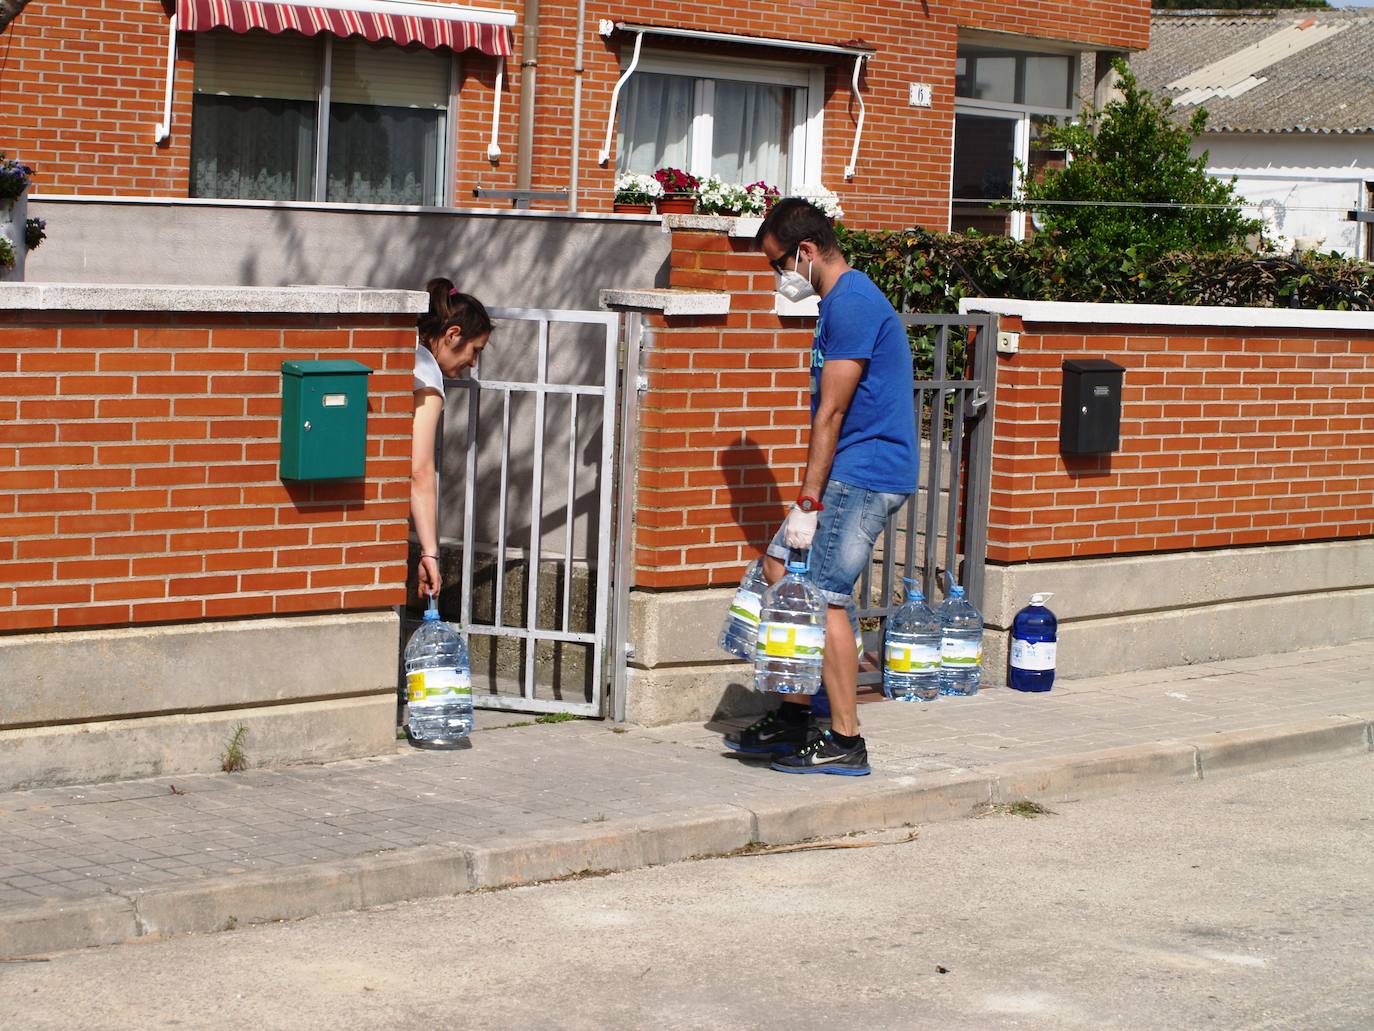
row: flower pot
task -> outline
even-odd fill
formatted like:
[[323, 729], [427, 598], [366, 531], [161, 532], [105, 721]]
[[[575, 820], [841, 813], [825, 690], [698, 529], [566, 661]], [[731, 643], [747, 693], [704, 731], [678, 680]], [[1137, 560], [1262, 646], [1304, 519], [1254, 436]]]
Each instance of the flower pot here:
[[660, 215], [673, 214], [695, 214], [696, 198], [689, 195], [665, 195], [657, 199], [657, 210]]
[[647, 214], [651, 213], [652, 209], [652, 205], [648, 203], [636, 203], [620, 202], [618, 201], [613, 203], [613, 211], [620, 213]]
[[16, 198], [0, 200], [0, 237], [4, 237], [14, 250], [14, 265], [8, 269], [0, 268], [0, 282], [24, 282], [27, 247], [26, 225], [27, 219], [27, 189]]

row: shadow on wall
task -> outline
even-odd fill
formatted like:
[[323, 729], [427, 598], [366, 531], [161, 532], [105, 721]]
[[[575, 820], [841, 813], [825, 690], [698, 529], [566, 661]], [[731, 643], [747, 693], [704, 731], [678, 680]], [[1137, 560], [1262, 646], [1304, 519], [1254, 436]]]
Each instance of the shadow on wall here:
[[781, 523], [785, 513], [782, 488], [772, 470], [769, 455], [744, 431], [739, 442], [726, 449], [721, 456], [721, 464], [729, 492], [732, 518], [744, 533], [747, 546], [761, 553], [766, 549]]
[[[261, 249], [244, 253], [237, 276], [242, 283], [262, 283], [273, 278], [291, 284], [330, 284], [419, 290], [434, 275], [448, 276], [463, 290], [494, 306], [540, 308], [597, 309], [600, 289], [617, 285], [649, 285], [667, 279], [667, 237], [657, 226], [649, 227], [663, 239], [642, 240], [644, 232], [626, 232], [616, 224], [537, 218], [477, 216], [331, 213], [279, 210], [270, 212], [267, 236], [279, 250], [272, 265], [264, 265]], [[653, 257], [646, 243], [659, 243], [664, 252], [646, 283], [644, 264]], [[335, 219], [322, 234], [321, 214]], [[341, 229], [336, 221], [341, 217], [349, 220]]]
[[446, 275], [488, 304], [509, 307], [597, 309], [601, 288], [666, 285], [670, 239], [657, 222], [491, 213], [322, 210], [294, 205], [237, 206], [188, 203], [127, 203], [57, 198], [33, 202], [33, 213], [49, 220], [49, 237], [27, 271], [29, 281], [240, 286], [314, 285], [418, 289], [433, 275]]

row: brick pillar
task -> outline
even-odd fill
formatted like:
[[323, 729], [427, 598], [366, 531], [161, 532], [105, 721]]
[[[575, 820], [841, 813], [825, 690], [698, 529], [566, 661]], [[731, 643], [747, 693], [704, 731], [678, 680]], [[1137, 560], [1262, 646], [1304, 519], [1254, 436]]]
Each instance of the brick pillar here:
[[734, 219], [683, 218], [672, 234], [670, 287], [729, 294], [728, 314], [679, 316], [657, 313], [647, 316], [652, 339], [643, 359], [649, 385], [640, 405], [635, 583], [640, 588], [703, 587], [737, 582], [745, 564], [762, 553], [798, 489], [804, 469], [809, 426], [808, 361], [814, 320], [773, 314], [775, 276], [749, 236], [732, 236], [728, 228], [700, 228], [716, 223], [733, 228]]

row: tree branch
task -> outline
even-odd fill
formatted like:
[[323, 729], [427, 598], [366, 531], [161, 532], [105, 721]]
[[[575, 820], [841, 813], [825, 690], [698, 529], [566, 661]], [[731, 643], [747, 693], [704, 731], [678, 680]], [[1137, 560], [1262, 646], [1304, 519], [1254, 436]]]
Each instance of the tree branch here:
[[29, 0], [0, 0], [0, 33], [16, 18], [29, 2]]

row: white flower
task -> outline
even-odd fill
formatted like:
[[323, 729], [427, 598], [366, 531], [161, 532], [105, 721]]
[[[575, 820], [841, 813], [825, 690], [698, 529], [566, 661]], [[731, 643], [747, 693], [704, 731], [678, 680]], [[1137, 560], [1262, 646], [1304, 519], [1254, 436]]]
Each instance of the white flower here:
[[807, 200], [832, 219], [843, 217], [843, 209], [840, 204], [838, 196], [821, 184], [803, 184], [788, 194]]
[[617, 178], [615, 184], [615, 199], [622, 203], [650, 203], [663, 194], [662, 185], [650, 174], [625, 173]]
[[698, 193], [700, 211], [707, 214], [735, 213], [743, 210], [748, 197], [745, 187], [739, 184], [727, 183], [714, 175], [710, 175], [701, 180]]

